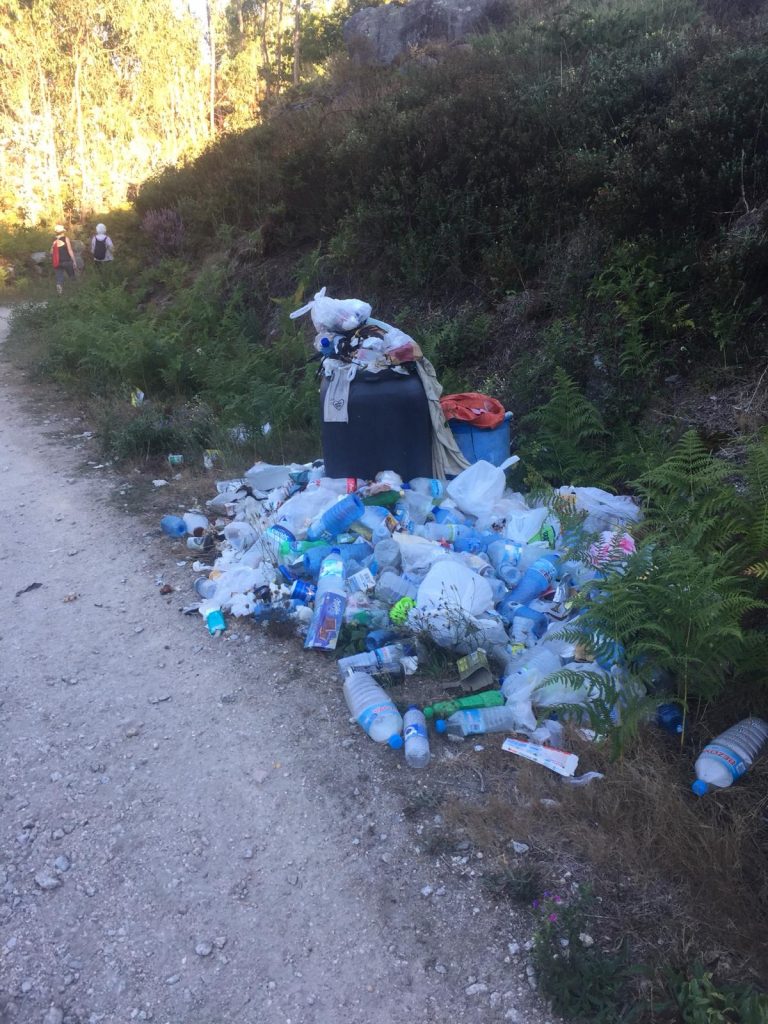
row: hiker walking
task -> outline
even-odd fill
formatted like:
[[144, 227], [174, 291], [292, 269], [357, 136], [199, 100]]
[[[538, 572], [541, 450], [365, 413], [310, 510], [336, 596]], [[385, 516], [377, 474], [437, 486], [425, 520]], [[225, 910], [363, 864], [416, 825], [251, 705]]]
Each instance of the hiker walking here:
[[92, 237], [90, 247], [94, 262], [96, 266], [100, 267], [113, 260], [114, 245], [107, 232], [106, 226], [102, 223], [96, 224], [96, 234]]
[[51, 259], [55, 272], [57, 294], [62, 295], [65, 278], [72, 278], [79, 272], [74, 251], [64, 225], [58, 224], [54, 228], [56, 236], [51, 247]]

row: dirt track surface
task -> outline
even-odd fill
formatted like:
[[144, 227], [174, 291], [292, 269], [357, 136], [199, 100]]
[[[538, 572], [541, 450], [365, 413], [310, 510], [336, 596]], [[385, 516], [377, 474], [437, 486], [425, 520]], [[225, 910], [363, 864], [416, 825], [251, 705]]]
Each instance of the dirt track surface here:
[[[271, 641], [250, 626], [229, 639], [209, 638], [200, 620], [177, 611], [191, 597], [189, 569], [175, 565], [183, 552], [153, 529], [110, 508], [106, 499], [118, 485], [107, 469], [82, 473], [84, 424], [63, 405], [42, 413], [29, 403], [30, 387], [4, 362], [0, 366], [0, 563], [0, 730], [3, 770], [0, 786], [0, 1024], [121, 1024], [135, 1020], [190, 1024], [375, 1024], [399, 1020], [546, 1023], [551, 1020], [525, 982], [525, 965], [506, 948], [529, 937], [508, 909], [488, 902], [477, 879], [420, 850], [418, 832], [402, 813], [405, 801], [421, 782], [394, 752], [376, 747], [349, 721], [337, 680], [320, 656], [303, 654], [297, 641]], [[159, 595], [158, 576], [180, 588], [166, 599]], [[428, 771], [440, 773], [441, 752]]]

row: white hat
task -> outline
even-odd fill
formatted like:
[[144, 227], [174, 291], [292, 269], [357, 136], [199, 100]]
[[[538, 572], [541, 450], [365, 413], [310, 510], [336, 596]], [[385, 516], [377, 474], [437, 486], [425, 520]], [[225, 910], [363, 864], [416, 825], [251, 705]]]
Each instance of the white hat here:
[[102, 223], [100, 223], [96, 225], [96, 231], [97, 233], [106, 234], [107, 230], [105, 225]]
[[59, 234], [65, 233], [66, 229], [65, 228], [62, 224], [56, 224], [54, 228], [54, 233]]

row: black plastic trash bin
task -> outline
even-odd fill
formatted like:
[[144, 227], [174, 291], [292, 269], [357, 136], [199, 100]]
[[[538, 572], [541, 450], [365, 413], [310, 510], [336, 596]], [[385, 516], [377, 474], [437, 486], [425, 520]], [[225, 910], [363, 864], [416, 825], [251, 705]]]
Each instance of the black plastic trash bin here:
[[[428, 403], [420, 378], [412, 364], [404, 364], [410, 371], [406, 376], [389, 369], [376, 373], [360, 370], [350, 384], [347, 423], [322, 422], [322, 444], [326, 475], [333, 478], [355, 477], [371, 481], [382, 470], [394, 470], [406, 481], [414, 477], [432, 477], [432, 431]], [[321, 389], [321, 415], [328, 378], [323, 378]]]

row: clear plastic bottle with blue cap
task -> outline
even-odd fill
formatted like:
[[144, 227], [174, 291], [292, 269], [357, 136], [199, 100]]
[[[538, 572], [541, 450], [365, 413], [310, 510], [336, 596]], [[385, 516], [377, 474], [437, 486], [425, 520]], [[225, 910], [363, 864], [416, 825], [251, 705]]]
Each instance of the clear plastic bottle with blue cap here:
[[387, 744], [394, 749], [402, 748], [404, 742], [402, 737], [403, 719], [396, 707], [386, 692], [369, 674], [362, 672], [351, 672], [345, 680], [343, 687], [344, 695], [351, 714], [373, 741]]
[[751, 766], [768, 738], [768, 722], [758, 718], [750, 717], [736, 724], [721, 734], [705, 747], [695, 762], [694, 770], [697, 777], [691, 787], [696, 796], [703, 796], [713, 788], [726, 788], [739, 779]]
[[435, 722], [435, 728], [437, 732], [446, 734], [450, 738], [458, 739], [473, 735], [498, 732], [514, 732], [518, 727], [518, 717], [514, 708], [505, 706], [468, 709], [455, 712], [446, 719], [442, 719]]
[[412, 768], [425, 768], [431, 759], [426, 719], [421, 709], [415, 705], [411, 705], [407, 710], [404, 717], [404, 732], [403, 730], [406, 763]]

